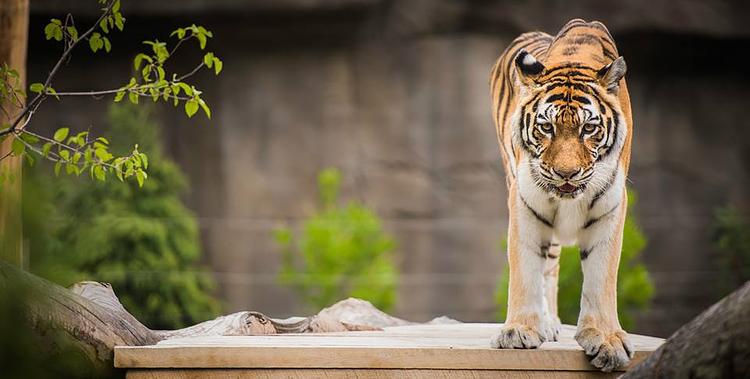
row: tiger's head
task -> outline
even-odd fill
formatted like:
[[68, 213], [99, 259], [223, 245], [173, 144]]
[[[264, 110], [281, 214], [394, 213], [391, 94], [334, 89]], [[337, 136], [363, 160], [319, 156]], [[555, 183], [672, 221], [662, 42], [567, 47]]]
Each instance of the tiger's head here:
[[626, 132], [625, 119], [618, 101], [618, 84], [626, 72], [626, 63], [621, 56], [604, 67], [589, 67], [581, 64], [567, 63], [553, 67], [546, 67], [528, 52], [522, 50], [516, 55], [515, 64], [522, 86], [516, 125], [520, 126], [519, 141], [528, 154], [531, 175], [535, 183], [544, 190], [563, 198], [574, 198], [590, 187], [603, 186], [617, 165], [616, 158], [609, 158], [609, 153], [622, 147]]

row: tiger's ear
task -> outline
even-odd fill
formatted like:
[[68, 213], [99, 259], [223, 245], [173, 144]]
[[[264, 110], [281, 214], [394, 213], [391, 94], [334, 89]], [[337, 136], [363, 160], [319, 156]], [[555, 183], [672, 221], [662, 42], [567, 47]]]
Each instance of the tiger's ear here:
[[603, 87], [607, 89], [607, 91], [613, 93], [617, 91], [619, 82], [625, 75], [627, 68], [624, 58], [620, 56], [611, 63], [599, 70], [597, 74], [599, 81]]
[[545, 69], [545, 66], [537, 60], [534, 56], [522, 48], [518, 53], [515, 59], [515, 64], [520, 78], [523, 83], [528, 85], [533, 83], [542, 73]]

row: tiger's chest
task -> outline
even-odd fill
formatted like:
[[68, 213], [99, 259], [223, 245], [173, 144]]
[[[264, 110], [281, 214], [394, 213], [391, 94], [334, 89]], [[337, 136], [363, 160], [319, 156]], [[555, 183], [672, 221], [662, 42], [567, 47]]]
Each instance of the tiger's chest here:
[[544, 225], [545, 235], [552, 242], [567, 246], [575, 244], [590, 231], [586, 227], [592, 221], [604, 214], [621, 199], [624, 188], [624, 176], [616, 171], [610, 186], [606, 187], [606, 192], [601, 188], [592, 188], [573, 199], [563, 199], [543, 190], [535, 183], [526, 159], [522, 159], [518, 171], [516, 187], [520, 203], [529, 208], [536, 216], [540, 225]]

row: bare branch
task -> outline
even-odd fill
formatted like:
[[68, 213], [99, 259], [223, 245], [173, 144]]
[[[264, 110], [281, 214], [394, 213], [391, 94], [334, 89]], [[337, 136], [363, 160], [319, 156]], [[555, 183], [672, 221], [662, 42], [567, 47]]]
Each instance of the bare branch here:
[[175, 81], [179, 82], [192, 76], [200, 69], [206, 64], [203, 62], [202, 62], [191, 71], [177, 78], [176, 79]]

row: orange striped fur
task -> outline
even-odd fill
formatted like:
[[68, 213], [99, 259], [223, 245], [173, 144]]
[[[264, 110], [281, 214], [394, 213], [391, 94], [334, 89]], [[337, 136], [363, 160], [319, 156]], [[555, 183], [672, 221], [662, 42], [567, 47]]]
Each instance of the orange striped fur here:
[[627, 198], [624, 184], [629, 166], [632, 125], [630, 101], [624, 77], [626, 68], [610, 33], [602, 23], [570, 20], [555, 37], [542, 32], [525, 33], [514, 40], [500, 56], [491, 72], [490, 82], [492, 109], [509, 191], [508, 261], [510, 268], [508, 316], [502, 331], [491, 343], [498, 348], [535, 348], [545, 341], [556, 340], [559, 330], [557, 314], [557, 282], [560, 246], [575, 243], [580, 246], [584, 279], [577, 339], [596, 367], [608, 371], [626, 365], [632, 356], [632, 349], [617, 319], [616, 284]]

